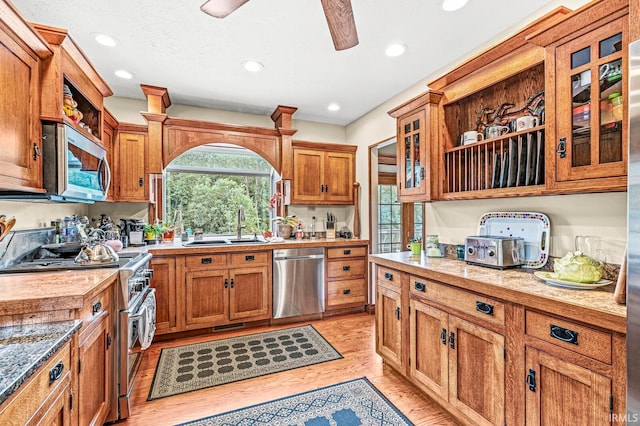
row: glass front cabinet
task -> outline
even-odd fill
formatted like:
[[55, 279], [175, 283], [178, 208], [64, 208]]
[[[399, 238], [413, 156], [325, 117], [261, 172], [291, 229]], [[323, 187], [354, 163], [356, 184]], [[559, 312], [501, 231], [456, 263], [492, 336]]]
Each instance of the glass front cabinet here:
[[397, 119], [397, 163], [398, 199], [403, 202], [433, 200], [437, 195], [437, 160], [438, 156], [437, 133], [437, 106], [442, 96], [441, 92], [429, 91], [424, 94], [414, 98], [389, 112], [391, 116]]

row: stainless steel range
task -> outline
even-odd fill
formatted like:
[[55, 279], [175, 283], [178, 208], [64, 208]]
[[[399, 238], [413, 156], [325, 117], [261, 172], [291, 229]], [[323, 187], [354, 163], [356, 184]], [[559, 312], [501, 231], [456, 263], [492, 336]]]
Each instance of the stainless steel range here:
[[150, 287], [150, 281], [154, 273], [149, 267], [149, 262], [152, 257], [150, 253], [141, 253], [127, 262], [120, 270], [120, 291], [118, 295], [118, 305], [119, 309], [118, 322], [118, 397], [119, 419], [124, 419], [130, 416], [130, 396], [134, 381], [142, 359], [143, 351], [150, 346], [155, 332], [156, 312], [155, 289]]

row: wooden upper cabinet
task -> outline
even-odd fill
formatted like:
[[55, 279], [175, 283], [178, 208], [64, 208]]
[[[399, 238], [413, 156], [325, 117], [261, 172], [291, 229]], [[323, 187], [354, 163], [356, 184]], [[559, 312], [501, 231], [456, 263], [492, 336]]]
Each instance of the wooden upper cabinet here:
[[391, 116], [397, 119], [397, 157], [398, 171], [397, 178], [399, 199], [404, 202], [415, 201], [425, 201], [437, 199], [438, 189], [438, 159], [437, 106], [442, 96], [442, 92], [430, 91], [409, 101], [389, 112]]
[[353, 185], [355, 181], [355, 155], [356, 147], [344, 145], [324, 145], [326, 149], [319, 148], [317, 143], [294, 142], [293, 151], [293, 162], [294, 166], [291, 199], [291, 204], [353, 204]]
[[547, 106], [548, 118], [547, 180], [549, 189], [560, 192], [579, 191], [625, 190], [627, 185], [628, 109], [626, 103], [628, 96], [628, 5], [626, 0], [593, 2], [575, 12], [563, 27], [551, 28], [532, 37], [531, 41], [545, 47], [547, 58], [546, 86], [549, 93], [555, 93], [550, 97]]
[[36, 192], [45, 192], [42, 188], [42, 166], [40, 152], [41, 147], [40, 104], [40, 61], [52, 56], [52, 51], [45, 41], [27, 24], [17, 10], [5, 2], [0, 2], [0, 100], [0, 138], [2, 145], [0, 152], [0, 189]]
[[132, 201], [143, 202], [148, 201], [149, 194], [148, 185], [148, 176], [146, 172], [146, 133], [134, 133], [120, 131], [118, 138], [118, 158], [115, 162], [114, 173], [114, 181], [116, 182], [118, 189], [117, 199], [121, 201]]
[[[43, 63], [40, 75], [42, 94], [40, 105], [40, 113], [42, 120], [58, 122], [65, 122], [95, 142], [99, 143], [102, 136], [103, 116], [103, 98], [114, 94], [66, 30], [39, 24], [31, 24], [49, 44], [54, 54]], [[70, 107], [78, 110], [82, 116], [65, 113], [65, 94], [72, 96], [74, 104]], [[69, 103], [66, 110], [69, 111]]]

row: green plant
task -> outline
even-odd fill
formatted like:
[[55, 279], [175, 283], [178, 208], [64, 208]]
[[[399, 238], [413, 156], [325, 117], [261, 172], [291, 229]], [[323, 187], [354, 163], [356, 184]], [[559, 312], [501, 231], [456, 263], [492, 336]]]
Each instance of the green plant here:
[[276, 222], [278, 224], [288, 224], [293, 227], [297, 226], [299, 222], [296, 218], [294, 214], [289, 216], [282, 217], [278, 216], [273, 218], [272, 221]]
[[157, 238], [157, 237], [162, 236], [163, 232], [164, 232], [162, 224], [158, 223], [156, 224], [146, 224], [143, 229], [145, 234], [150, 234]]

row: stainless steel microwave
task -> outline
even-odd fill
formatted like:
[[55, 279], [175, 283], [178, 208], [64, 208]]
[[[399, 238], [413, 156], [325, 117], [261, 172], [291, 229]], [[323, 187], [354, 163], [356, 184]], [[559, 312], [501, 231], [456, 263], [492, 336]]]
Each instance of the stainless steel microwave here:
[[105, 149], [67, 124], [61, 123], [43, 123], [42, 128], [43, 135], [42, 148], [43, 174], [43, 185], [49, 198], [61, 201], [80, 201], [89, 202], [105, 200], [111, 179], [111, 173], [107, 158]]

